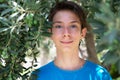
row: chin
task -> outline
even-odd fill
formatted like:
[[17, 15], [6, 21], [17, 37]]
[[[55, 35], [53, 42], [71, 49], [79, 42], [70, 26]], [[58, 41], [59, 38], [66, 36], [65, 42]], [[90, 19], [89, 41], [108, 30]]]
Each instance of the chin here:
[[63, 49], [61, 50], [65, 51], [69, 51], [73, 50], [69, 47], [63, 47]]

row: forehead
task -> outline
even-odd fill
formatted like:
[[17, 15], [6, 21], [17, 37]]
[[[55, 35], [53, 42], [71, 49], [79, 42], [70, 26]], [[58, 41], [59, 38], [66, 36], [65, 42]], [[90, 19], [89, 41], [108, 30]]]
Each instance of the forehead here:
[[53, 18], [53, 23], [55, 21], [59, 21], [57, 20], [62, 21], [76, 21], [80, 22], [80, 20], [78, 16], [73, 12], [69, 10], [62, 10], [60, 11], [59, 11], [55, 14]]

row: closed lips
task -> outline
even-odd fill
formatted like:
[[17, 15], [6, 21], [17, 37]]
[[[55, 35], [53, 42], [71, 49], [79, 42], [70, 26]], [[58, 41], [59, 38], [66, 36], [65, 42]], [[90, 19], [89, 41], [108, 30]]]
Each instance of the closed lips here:
[[68, 44], [74, 42], [72, 41], [61, 41], [61, 43]]

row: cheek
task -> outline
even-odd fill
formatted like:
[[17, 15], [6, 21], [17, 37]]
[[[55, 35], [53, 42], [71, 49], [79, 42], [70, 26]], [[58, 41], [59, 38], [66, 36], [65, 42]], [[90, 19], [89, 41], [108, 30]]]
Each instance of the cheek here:
[[73, 36], [74, 38], [75, 44], [78, 45], [79, 45], [80, 42], [82, 38], [83, 37], [79, 34]]
[[75, 32], [71, 35], [78, 40], [79, 38], [79, 41], [82, 37], [80, 32], [78, 31], [79, 32]]

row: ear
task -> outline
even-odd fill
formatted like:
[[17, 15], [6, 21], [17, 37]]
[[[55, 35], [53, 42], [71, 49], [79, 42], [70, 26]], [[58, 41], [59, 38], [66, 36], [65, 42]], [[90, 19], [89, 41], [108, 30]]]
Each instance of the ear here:
[[52, 33], [52, 29], [50, 27], [48, 30], [49, 33]]
[[82, 37], [85, 38], [87, 32], [87, 28], [83, 28], [81, 34]]
[[49, 34], [49, 38], [52, 39], [52, 29], [50, 28], [47, 30]]

